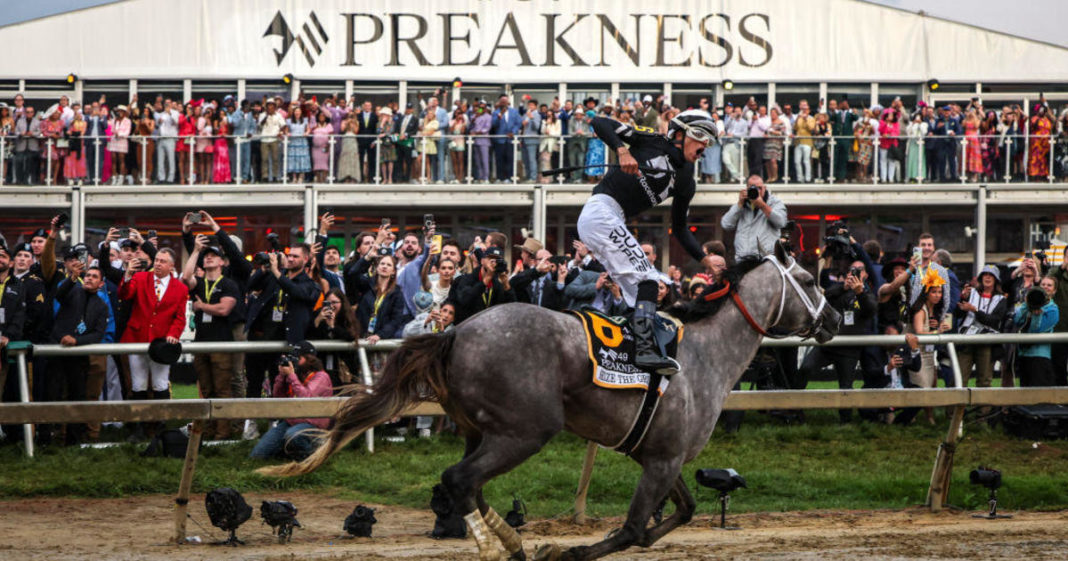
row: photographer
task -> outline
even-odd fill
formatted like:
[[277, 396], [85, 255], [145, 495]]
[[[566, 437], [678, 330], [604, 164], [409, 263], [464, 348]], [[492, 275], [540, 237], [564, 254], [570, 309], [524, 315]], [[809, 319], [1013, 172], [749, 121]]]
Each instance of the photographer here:
[[[359, 328], [354, 311], [341, 289], [333, 288], [324, 297], [322, 307], [317, 315], [309, 332], [309, 336], [315, 340], [332, 340], [348, 342], [355, 342], [359, 337]], [[353, 352], [324, 353], [322, 360], [335, 388], [354, 381], [353, 373], [358, 371]]]
[[[293, 346], [292, 351], [278, 359], [271, 395], [274, 398], [304, 398], [331, 397], [334, 391], [329, 376], [325, 371], [321, 362], [316, 356], [315, 348], [308, 341], [301, 341]], [[280, 455], [296, 460], [302, 460], [315, 450], [316, 440], [310, 433], [314, 431], [328, 429], [330, 418], [291, 418], [277, 421], [259, 440], [250, 454], [251, 459], [270, 459]]]
[[[886, 364], [883, 370], [885, 383], [884, 387], [894, 389], [912, 388], [917, 387], [910, 381], [911, 373], [918, 372], [922, 367], [918, 338], [910, 333], [905, 335], [906, 345], [894, 347], [887, 355]], [[920, 409], [915, 407], [904, 409], [895, 414], [891, 411], [886, 419], [888, 423], [901, 424], [909, 424]], [[897, 335], [896, 329], [892, 328], [886, 333]], [[861, 411], [862, 416], [865, 411]]]
[[[311, 248], [305, 244], [291, 247], [288, 256], [282, 252], [280, 245], [275, 245], [270, 254], [258, 254], [253, 263], [259, 268], [250, 278], [248, 288], [249, 294], [247, 333], [249, 341], [286, 341], [292, 344], [304, 340], [306, 331], [312, 320], [312, 309], [320, 295], [319, 287], [304, 270], [311, 255]], [[249, 354], [246, 359], [247, 397], [260, 397], [264, 380], [273, 371], [274, 359], [270, 354]]]
[[785, 227], [787, 222], [787, 209], [785, 204], [777, 197], [768, 191], [760, 175], [752, 174], [747, 181], [747, 187], [741, 190], [737, 206], [733, 204], [721, 219], [721, 226], [725, 230], [734, 232], [735, 260], [737, 261], [749, 256], [762, 257], [773, 252], [776, 243], [779, 239], [781, 229]]
[[[868, 276], [862, 260], [855, 260], [850, 265], [847, 273], [843, 280], [830, 285], [826, 290], [825, 295], [829, 304], [842, 315], [842, 321], [839, 331], [840, 335], [859, 335], [868, 334], [877, 309], [876, 299], [867, 283]], [[833, 365], [837, 375], [839, 388], [852, 389], [855, 369], [861, 359], [862, 347], [814, 347], [805, 358], [801, 367], [803, 379], [810, 380], [828, 364]], [[841, 422], [848, 422], [851, 418], [851, 410], [841, 409], [839, 413]]]
[[[100, 343], [105, 339], [110, 312], [107, 305], [97, 294], [104, 282], [102, 270], [97, 267], [90, 268], [82, 279], [80, 266], [67, 267], [67, 278], [60, 282], [54, 298], [58, 307], [50, 338], [51, 343], [69, 347]], [[87, 381], [90, 365], [88, 356], [53, 357], [48, 361], [49, 379], [49, 401], [84, 401], [90, 398], [87, 391]], [[72, 424], [66, 426], [66, 445], [78, 445], [86, 438], [87, 424]], [[48, 427], [42, 427], [40, 438], [42, 443], [50, 442], [52, 437]], [[65, 261], [80, 263], [76, 252], [69, 249]]]
[[[1024, 301], [1016, 305], [1013, 317], [1014, 323], [1021, 333], [1052, 333], [1060, 320], [1059, 308], [1042, 288], [1033, 288], [1026, 293]], [[1015, 370], [1021, 381], [1021, 387], [1042, 387], [1055, 385], [1055, 370], [1051, 358], [1051, 344], [1024, 345], [1018, 345]]]
[[[234, 340], [232, 326], [227, 318], [232, 312], [240, 295], [237, 283], [223, 275], [222, 269], [223, 259], [221, 249], [208, 245], [208, 236], [197, 235], [194, 250], [187, 260], [183, 272], [182, 279], [190, 291], [192, 298], [193, 322], [196, 342], [229, 342]], [[193, 364], [202, 398], [229, 398], [232, 394], [232, 381], [234, 374], [234, 355], [227, 353], [195, 354]], [[203, 438], [224, 440], [229, 438], [231, 425], [229, 420], [219, 419], [214, 426], [208, 425], [204, 427]], [[196, 275], [197, 263], [202, 259], [204, 275]]]
[[[1050, 270], [1046, 278], [1051, 280], [1041, 282], [1052, 282], [1054, 286], [1054, 293], [1050, 296], [1059, 310], [1065, 310], [1058, 321], [1054, 332], [1060, 333], [1068, 332], [1068, 247], [1066, 247], [1060, 264]], [[1068, 343], [1056, 343], [1051, 346], [1051, 354], [1054, 372], [1054, 381], [1059, 385], [1068, 385]]]
[[321, 249], [316, 254], [315, 258], [322, 275], [331, 289], [336, 288], [344, 290], [343, 274], [339, 271], [341, 258], [340, 252], [337, 247], [328, 245], [329, 237], [329, 230], [336, 220], [332, 211], [326, 211], [320, 218], [320, 224], [316, 241]]
[[448, 300], [456, 304], [456, 324], [460, 323], [479, 312], [498, 304], [516, 302], [516, 296], [509, 283], [507, 263], [504, 259], [502, 249], [492, 244], [482, 251], [479, 270], [457, 277], [453, 282]]
[[[973, 288], [970, 283], [962, 291], [958, 314], [961, 318], [959, 332], [965, 335], [1000, 333], [1001, 327], [1008, 310], [1008, 299], [1000, 289], [1000, 275], [996, 266], [988, 265], [979, 274], [977, 287]], [[960, 345], [956, 348], [963, 386], [967, 387], [973, 364], [975, 364], [977, 387], [990, 387], [993, 377], [994, 345]]]

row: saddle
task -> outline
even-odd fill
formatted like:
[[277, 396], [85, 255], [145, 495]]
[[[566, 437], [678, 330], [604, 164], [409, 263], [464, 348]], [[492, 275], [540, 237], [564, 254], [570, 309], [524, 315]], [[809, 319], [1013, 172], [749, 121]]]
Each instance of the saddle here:
[[[640, 389], [646, 393], [629, 432], [613, 449], [628, 455], [640, 444], [654, 415], [660, 399], [670, 383], [670, 378], [644, 371], [633, 363], [635, 353], [635, 340], [627, 318], [608, 316], [591, 308], [571, 312], [577, 315], [582, 323], [587, 342], [587, 349], [593, 372], [592, 383], [605, 389], [622, 390]], [[683, 335], [683, 326], [676, 321], [657, 315], [655, 332], [657, 343], [666, 356], [674, 358]]]

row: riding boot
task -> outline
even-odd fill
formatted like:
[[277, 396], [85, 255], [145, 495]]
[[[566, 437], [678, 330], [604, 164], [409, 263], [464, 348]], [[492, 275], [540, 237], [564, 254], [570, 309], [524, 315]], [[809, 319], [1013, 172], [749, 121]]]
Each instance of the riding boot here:
[[[126, 441], [131, 443], [139, 443], [145, 441], [145, 423], [138, 422], [140, 423], [130, 423], [133, 427], [133, 431]], [[149, 391], [131, 391], [129, 400], [147, 400]]]
[[[633, 315], [631, 326], [635, 338], [636, 350], [635, 365], [645, 371], [666, 376], [676, 374], [679, 370], [678, 362], [662, 353], [655, 337], [656, 295], [658, 284], [654, 281], [644, 281], [638, 285], [638, 296]], [[651, 289], [652, 296], [647, 295]]]

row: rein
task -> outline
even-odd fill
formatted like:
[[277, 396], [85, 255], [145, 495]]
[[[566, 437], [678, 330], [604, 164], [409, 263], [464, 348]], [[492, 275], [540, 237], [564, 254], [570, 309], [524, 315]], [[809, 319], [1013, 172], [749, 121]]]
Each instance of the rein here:
[[725, 283], [724, 287], [703, 297], [705, 301], [715, 301], [729, 294], [732, 300], [751, 328], [762, 336], [776, 339], [780, 339], [795, 335], [800, 335], [805, 339], [813, 337], [822, 325], [821, 315], [828, 302], [821, 293], [819, 305], [814, 305], [811, 300], [789, 273], [796, 265], [796, 261], [791, 259], [789, 267], [784, 267], [777, 262], [774, 257], [769, 256], [764, 259], [773, 263], [778, 270], [783, 281], [782, 292], [779, 305], [779, 309], [774, 322], [768, 327], [774, 327], [780, 321], [785, 307], [786, 289], [788, 284], [792, 286], [804, 304], [812, 319], [811, 325], [785, 335], [775, 335], [771, 334], [757, 322], [748, 309], [737, 292], [732, 290], [729, 282]]

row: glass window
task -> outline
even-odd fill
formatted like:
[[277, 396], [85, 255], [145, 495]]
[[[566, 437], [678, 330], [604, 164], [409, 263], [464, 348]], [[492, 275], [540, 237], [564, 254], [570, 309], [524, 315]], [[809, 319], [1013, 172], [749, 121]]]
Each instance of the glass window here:
[[[108, 105], [128, 104], [129, 100], [129, 80], [116, 80], [114, 81], [85, 81], [83, 85], [82, 102], [89, 104], [100, 101], [101, 97], [105, 98]], [[148, 94], [141, 94], [139, 85], [139, 99], [144, 102], [149, 100]], [[141, 95], [147, 95], [142, 100]]]
[[682, 109], [699, 108], [701, 99], [708, 99], [710, 109], [714, 101], [714, 90], [710, 87], [686, 87], [688, 88], [672, 89], [671, 104]]
[[621, 100], [625, 105], [634, 101], [642, 101], [646, 95], [652, 96], [653, 101], [663, 94], [663, 83], [655, 84], [620, 84], [620, 96]]
[[345, 90], [345, 83], [342, 81], [330, 81], [302, 80], [300, 84], [301, 91], [309, 100], [313, 95], [319, 100], [331, 96], [338, 96], [343, 97]]
[[279, 80], [270, 80], [266, 81], [246, 81], [246, 98], [252, 101], [262, 101], [266, 98], [280, 97], [287, 100], [290, 96], [289, 86], [284, 84]]
[[518, 109], [525, 110], [526, 106], [529, 101], [535, 101], [539, 106], [544, 105], [549, 106], [558, 96], [559, 91], [557, 88], [533, 87], [517, 86], [513, 88], [514, 106]]
[[[440, 105], [447, 107], [450, 103], [450, 97], [448, 89], [438, 84], [413, 84], [409, 83], [407, 89], [407, 103], [413, 103], [417, 109], [423, 106], [430, 97], [437, 97]], [[361, 95], [357, 95], [357, 103], [361, 102], [366, 99], [370, 99], [374, 102], [373, 98], [367, 98]]]
[[[358, 83], [354, 85], [353, 96], [354, 97], [353, 104], [360, 104], [365, 101], [371, 101], [374, 107], [379, 107], [393, 103], [398, 102], [399, 98], [399, 89], [397, 85], [393, 84], [380, 84]], [[413, 101], [412, 95], [412, 90], [409, 86], [409, 102]], [[343, 95], [344, 89], [343, 84], [340, 91]]]
[[791, 107], [792, 113], [796, 115], [799, 111], [799, 102], [803, 99], [809, 103], [811, 112], [816, 113], [819, 103], [819, 84], [776, 84], [776, 103], [785, 110], [788, 104]]
[[899, 97], [907, 111], [916, 107], [921, 95], [923, 86], [914, 84], [889, 84], [879, 83], [879, 89], [878, 100], [880, 105], [885, 108], [890, 107], [894, 100]]
[[192, 98], [195, 100], [203, 99], [206, 101], [217, 101], [221, 103], [222, 99], [227, 95], [236, 95], [237, 91], [237, 85], [236, 81], [207, 82], [194, 80], [191, 86]]
[[567, 98], [571, 100], [575, 105], [582, 105], [585, 100], [592, 97], [597, 101], [598, 108], [608, 102], [611, 96], [610, 86], [606, 84], [568, 84], [567, 88]]
[[724, 104], [730, 104], [734, 106], [745, 106], [750, 97], [754, 98], [758, 106], [767, 104], [767, 84], [763, 83], [757, 84], [735, 84], [731, 90], [724, 90]]
[[869, 106], [871, 102], [871, 89], [870, 84], [866, 83], [859, 84], [839, 83], [832, 83], [827, 86], [828, 103], [831, 98], [840, 101], [847, 100], [851, 108], [856, 109], [865, 108]]
[[470, 103], [475, 100], [484, 100], [491, 106], [495, 105], [497, 100], [500, 96], [505, 94], [505, 89], [503, 85], [482, 85], [476, 84], [472, 85], [466, 84], [461, 88], [460, 98], [466, 100]]

